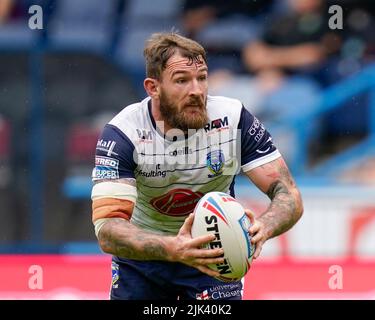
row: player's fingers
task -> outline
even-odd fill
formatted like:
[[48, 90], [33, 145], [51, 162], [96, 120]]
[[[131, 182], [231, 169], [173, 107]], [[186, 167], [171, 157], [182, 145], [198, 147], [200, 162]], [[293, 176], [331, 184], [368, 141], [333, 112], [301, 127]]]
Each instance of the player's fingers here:
[[217, 238], [216, 237], [214, 234], [207, 234], [209, 235], [205, 235], [197, 237], [191, 240], [190, 243], [191, 247], [193, 247], [197, 248], [209, 243]]
[[263, 239], [263, 235], [260, 231], [259, 233], [256, 233], [253, 237], [252, 235], [251, 242], [253, 244], [257, 243]]
[[259, 232], [260, 228], [261, 228], [261, 224], [257, 221], [255, 221], [255, 223], [248, 229], [251, 236], [252, 234], [252, 236]]
[[193, 224], [194, 218], [194, 213], [191, 213], [185, 220], [183, 224], [180, 229], [179, 233], [182, 234], [190, 234], [191, 228]]
[[191, 250], [190, 255], [191, 257], [198, 258], [215, 258], [223, 256], [224, 252], [225, 251], [221, 248], [216, 248], [218, 249], [199, 249]]
[[196, 262], [201, 265], [217, 264], [221, 264], [224, 263], [224, 257], [220, 257], [218, 258], [206, 258], [204, 259], [200, 258], [196, 259]]
[[262, 249], [262, 247], [263, 243], [259, 242], [260, 243], [257, 243], [253, 258], [256, 259], [258, 258]]
[[249, 209], [245, 209], [245, 213], [249, 219], [251, 223], [252, 226], [255, 222], [255, 217], [254, 213], [250, 210]]

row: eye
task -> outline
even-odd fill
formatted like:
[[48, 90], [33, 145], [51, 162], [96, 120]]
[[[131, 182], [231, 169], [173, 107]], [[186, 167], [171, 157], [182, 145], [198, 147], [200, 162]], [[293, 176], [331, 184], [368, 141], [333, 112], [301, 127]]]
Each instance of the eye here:
[[207, 79], [207, 75], [202, 75], [198, 77], [198, 80], [201, 81], [206, 81]]
[[178, 78], [176, 81], [176, 83], [181, 84], [185, 83], [186, 81], [186, 79], [182, 78]]

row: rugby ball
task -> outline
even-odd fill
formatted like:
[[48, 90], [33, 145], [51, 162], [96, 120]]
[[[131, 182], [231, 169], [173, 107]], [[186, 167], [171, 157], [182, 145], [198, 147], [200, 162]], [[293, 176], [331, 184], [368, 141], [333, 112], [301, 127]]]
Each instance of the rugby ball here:
[[224, 252], [224, 263], [209, 265], [209, 268], [217, 271], [221, 274], [217, 279], [226, 282], [230, 282], [239, 280], [247, 273], [250, 268], [254, 251], [254, 247], [251, 243], [251, 237], [248, 230], [251, 225], [250, 221], [245, 212], [243, 207], [238, 201], [228, 194], [221, 192], [211, 192], [203, 196], [197, 204], [194, 210], [194, 219], [191, 232], [193, 238], [204, 235], [211, 234], [215, 235], [216, 239], [207, 244], [205, 248], [223, 248]]

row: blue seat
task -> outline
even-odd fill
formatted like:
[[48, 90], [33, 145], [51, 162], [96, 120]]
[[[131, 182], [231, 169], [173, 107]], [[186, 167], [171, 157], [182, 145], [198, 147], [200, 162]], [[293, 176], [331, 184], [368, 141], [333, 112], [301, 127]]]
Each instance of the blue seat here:
[[261, 29], [260, 25], [254, 20], [241, 15], [234, 15], [229, 17], [220, 19], [209, 24], [199, 32], [196, 35], [197, 40], [205, 46], [209, 48], [241, 50], [245, 44], [258, 39]]
[[130, 64], [143, 64], [143, 52], [144, 42], [153, 32], [170, 31], [173, 29], [179, 29], [180, 25], [179, 20], [179, 16], [183, 4], [183, 0], [155, 0], [151, 1], [147, 0], [129, 0], [121, 22], [121, 35], [117, 52], [117, 57], [122, 61], [128, 62]]
[[100, 0], [58, 0], [54, 14], [52, 15], [49, 27], [49, 39], [51, 47], [56, 47], [60, 49], [76, 49], [100, 51], [107, 49], [112, 39], [113, 22], [116, 11], [117, 0], [108, 0], [104, 1]]
[[168, 19], [179, 15], [184, 2], [183, 0], [152, 0], [154, 1], [146, 0], [128, 0], [127, 7], [124, 18], [133, 20], [129, 22], [137, 23], [142, 24], [147, 23], [147, 21], [142, 21], [143, 18]]
[[[152, 1], [146, 0], [129, 0], [121, 21], [119, 41], [115, 51], [115, 60], [133, 77], [133, 81], [138, 85], [144, 76], [145, 72], [143, 52], [145, 41], [152, 33], [165, 31], [180, 30], [180, 25], [179, 16], [183, 4], [183, 0], [156, 0]], [[141, 93], [144, 88], [140, 88]]]
[[28, 28], [28, 23], [26, 19], [21, 21], [13, 21], [0, 26], [0, 49], [5, 50], [21, 50], [29, 48], [36, 43], [38, 36], [38, 32]]

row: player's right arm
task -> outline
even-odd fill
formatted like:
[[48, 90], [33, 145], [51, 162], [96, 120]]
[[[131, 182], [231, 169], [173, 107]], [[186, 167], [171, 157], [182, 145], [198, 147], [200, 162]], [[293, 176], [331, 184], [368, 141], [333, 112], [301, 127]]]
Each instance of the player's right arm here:
[[[137, 260], [157, 260], [179, 262], [193, 267], [211, 276], [218, 276], [219, 273], [208, 268], [208, 264], [223, 263], [222, 249], [202, 249], [201, 246], [213, 240], [216, 236], [212, 235], [203, 236], [192, 239], [191, 234], [191, 227], [194, 219], [193, 215], [188, 216], [176, 236], [166, 236], [143, 230], [132, 224], [130, 220], [137, 198], [137, 190], [135, 185], [133, 151], [129, 146], [130, 142], [119, 135], [114, 128], [110, 127], [104, 130], [102, 139], [104, 147], [99, 147], [96, 152], [96, 166], [93, 173], [92, 206], [92, 219], [100, 247], [105, 252], [119, 257]], [[111, 144], [107, 142], [115, 141], [114, 147], [108, 152]]]
[[132, 187], [123, 181], [111, 182], [106, 181], [95, 185], [93, 189], [93, 221], [100, 246], [103, 252], [111, 254], [120, 257], [138, 260], [160, 260], [183, 263], [191, 266], [211, 276], [217, 276], [220, 274], [208, 268], [207, 264], [223, 263], [223, 258], [218, 256], [223, 254], [222, 249], [207, 250], [199, 248], [204, 244], [214, 240], [214, 235], [201, 236], [192, 240], [190, 231], [194, 218], [192, 214], [187, 217], [177, 236], [163, 236], [142, 230], [129, 222], [134, 206], [134, 202], [124, 199], [104, 197], [96, 196], [96, 189], [113, 184], [119, 184], [117, 189], [124, 188], [124, 190]]

